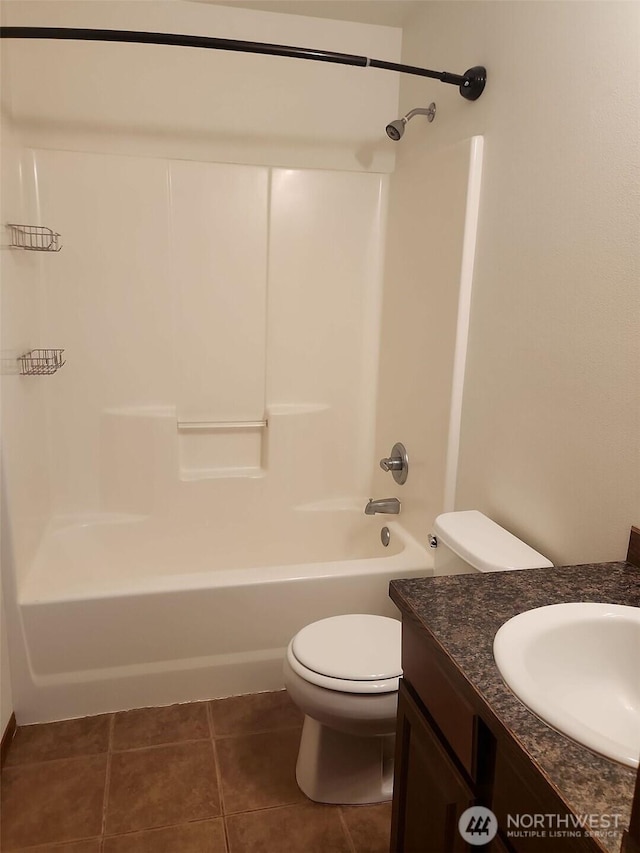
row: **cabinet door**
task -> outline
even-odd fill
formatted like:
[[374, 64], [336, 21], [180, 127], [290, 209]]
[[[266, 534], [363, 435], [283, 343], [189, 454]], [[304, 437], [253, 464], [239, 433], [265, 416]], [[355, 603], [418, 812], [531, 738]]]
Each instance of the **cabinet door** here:
[[472, 792], [442, 747], [437, 736], [401, 681], [399, 694], [391, 853], [466, 853], [470, 848], [458, 833], [458, 820], [463, 811], [474, 803]]
[[489, 853], [511, 853], [511, 848], [507, 846], [507, 842], [503, 841], [500, 835], [496, 835], [489, 845], [488, 848]]
[[[554, 831], [546, 822], [545, 816], [549, 815], [563, 821], [570, 821], [571, 813], [559, 797], [544, 781], [539, 773], [528, 759], [522, 759], [517, 752], [508, 751], [506, 745], [497, 752], [495, 769], [492, 808], [497, 818], [499, 827], [506, 836], [508, 844], [518, 853], [547, 853], [551, 850], [555, 853], [595, 853], [603, 849], [597, 841], [587, 836], [575, 836], [570, 823], [561, 824], [561, 828]], [[541, 818], [541, 826], [532, 830], [530, 821], [523, 830], [510, 829], [510, 819], [516, 819], [520, 816]]]

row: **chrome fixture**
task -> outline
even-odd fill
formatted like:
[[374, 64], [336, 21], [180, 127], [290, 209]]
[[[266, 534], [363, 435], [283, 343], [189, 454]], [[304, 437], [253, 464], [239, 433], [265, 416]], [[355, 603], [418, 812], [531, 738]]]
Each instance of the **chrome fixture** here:
[[384, 547], [388, 547], [390, 540], [391, 535], [388, 527], [384, 526], [381, 530], [381, 542]]
[[186, 421], [177, 420], [177, 427], [178, 431], [205, 431], [222, 430], [226, 431], [247, 430], [251, 430], [267, 428], [268, 424], [267, 419], [254, 421]]
[[438, 541], [436, 536], [432, 534], [429, 534], [428, 539], [428, 543], [430, 548], [434, 549], [438, 547]]
[[59, 241], [60, 234], [47, 227], [8, 223], [6, 227], [10, 230], [10, 248], [19, 248], [32, 251], [59, 252], [62, 247]]
[[408, 467], [409, 463], [406, 449], [402, 443], [398, 442], [392, 448], [390, 456], [380, 460], [380, 467], [386, 472], [391, 472], [394, 480], [397, 484], [401, 485], [406, 482], [408, 475]]
[[430, 123], [434, 120], [436, 112], [436, 105], [433, 101], [428, 108], [415, 108], [411, 110], [403, 117], [390, 123], [386, 127], [386, 132], [390, 139], [394, 141], [400, 140], [404, 133], [405, 127], [408, 121], [412, 119], [415, 115], [425, 115]]
[[36, 349], [23, 353], [18, 359], [21, 375], [52, 375], [66, 363], [63, 357], [64, 349], [56, 349], [49, 348], [45, 349]]
[[389, 498], [374, 500], [370, 498], [364, 510], [365, 514], [370, 515], [375, 515], [376, 513], [387, 514], [399, 514], [401, 507], [401, 502], [396, 498]]

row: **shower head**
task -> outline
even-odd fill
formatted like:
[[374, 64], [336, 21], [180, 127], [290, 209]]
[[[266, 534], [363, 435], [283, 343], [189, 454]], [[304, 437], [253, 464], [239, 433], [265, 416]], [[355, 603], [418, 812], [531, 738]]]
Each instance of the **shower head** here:
[[404, 133], [405, 127], [408, 121], [412, 119], [415, 115], [426, 115], [428, 121], [431, 122], [434, 120], [436, 112], [436, 105], [433, 101], [428, 108], [416, 108], [411, 110], [403, 117], [390, 123], [386, 127], [386, 132], [390, 139], [397, 141], [401, 139]]
[[401, 138], [404, 133], [406, 122], [406, 118], [402, 118], [389, 123], [386, 127], [386, 132], [390, 139], [397, 141]]

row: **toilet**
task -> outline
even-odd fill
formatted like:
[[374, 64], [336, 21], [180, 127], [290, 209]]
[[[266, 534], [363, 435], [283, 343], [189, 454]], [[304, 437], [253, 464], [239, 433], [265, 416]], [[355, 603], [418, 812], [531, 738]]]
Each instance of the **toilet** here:
[[434, 562], [434, 575], [468, 574], [475, 570], [483, 573], [553, 567], [553, 563], [522, 541], [477, 510], [443, 513], [436, 518], [429, 542], [433, 550]]
[[[296, 778], [301, 791], [316, 802], [340, 804], [364, 804], [391, 800], [393, 787], [393, 765], [398, 684], [401, 674], [401, 624], [397, 619], [368, 614], [351, 614], [330, 617], [310, 624], [300, 630], [289, 643], [284, 663], [284, 683], [293, 701], [305, 715], [296, 769]], [[550, 561], [477, 510], [441, 514], [436, 520], [430, 544], [434, 551], [434, 575], [518, 570], [554, 566]]]

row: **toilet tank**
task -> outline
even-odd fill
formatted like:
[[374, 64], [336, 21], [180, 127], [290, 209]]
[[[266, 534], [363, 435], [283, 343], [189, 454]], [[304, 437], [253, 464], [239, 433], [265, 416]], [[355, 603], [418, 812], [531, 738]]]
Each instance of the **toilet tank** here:
[[553, 567], [552, 562], [477, 510], [442, 513], [435, 520], [433, 531], [436, 544], [434, 548], [434, 575], [466, 574], [474, 571], [487, 572], [508, 571], [534, 568]]

